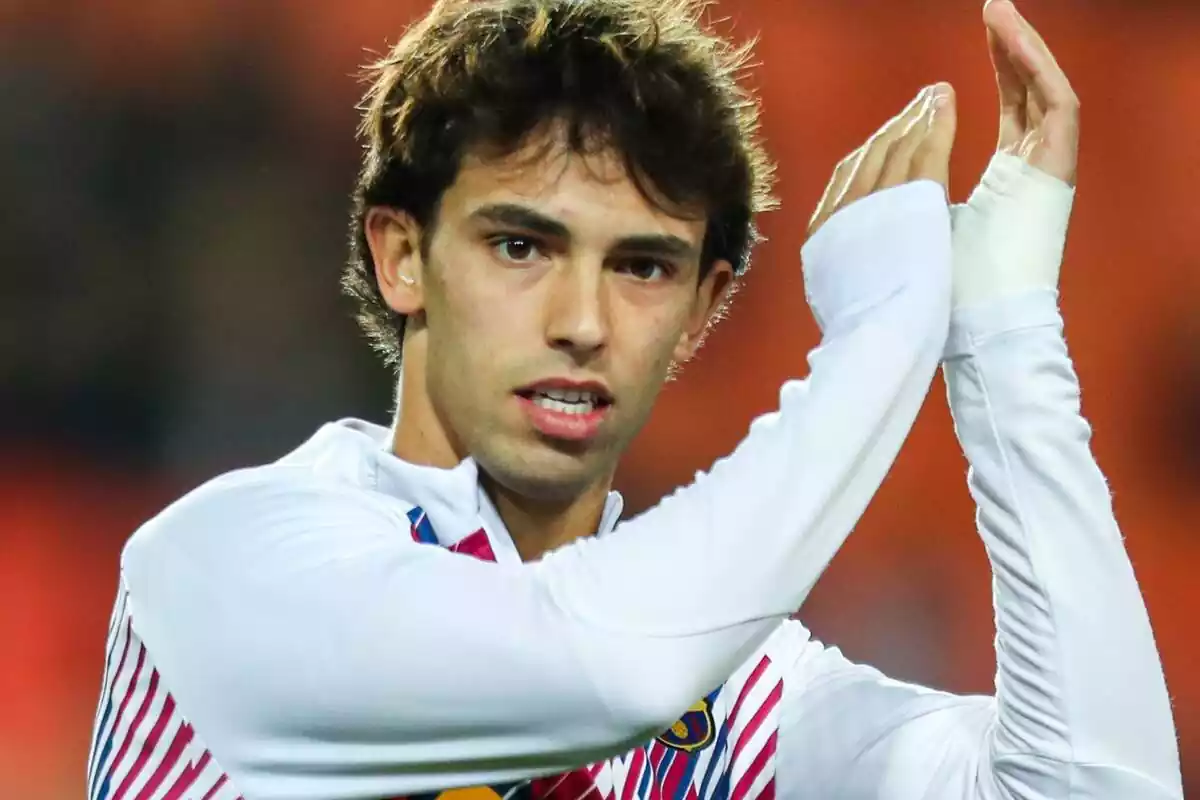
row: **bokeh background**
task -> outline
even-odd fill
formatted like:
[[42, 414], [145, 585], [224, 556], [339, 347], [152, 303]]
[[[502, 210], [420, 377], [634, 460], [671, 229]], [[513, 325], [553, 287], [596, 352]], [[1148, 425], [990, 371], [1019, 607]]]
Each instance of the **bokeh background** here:
[[[3, 0], [0, 20], [0, 588], [0, 798], [78, 798], [123, 538], [173, 497], [221, 470], [276, 458], [328, 419], [351, 415], [387, 421], [391, 380], [361, 342], [335, 284], [345, 251], [347, 199], [356, 168], [354, 72], [426, 7], [422, 0], [59, 0]], [[1024, 8], [1054, 47], [1082, 95], [1085, 130], [1079, 196], [1063, 281], [1063, 306], [1095, 441], [1152, 615], [1174, 701], [1189, 786], [1200, 792], [1200, 208], [1200, 4], [1190, 0], [1024, 0]], [[771, 408], [781, 378], [804, 373], [804, 354], [818, 339], [804, 303], [798, 258], [805, 223], [833, 164], [926, 83], [950, 79], [960, 91], [961, 123], [954, 164], [956, 197], [964, 197], [990, 156], [995, 134], [994, 94], [976, 0], [725, 0], [716, 9], [737, 36], [761, 35], [756, 83], [764, 99], [766, 132], [779, 161], [783, 209], [763, 221], [768, 236], [731, 317], [665, 398], [619, 478], [633, 509], [641, 508], [733, 446], [753, 416]], [[802, 613], [817, 635], [902, 678], [965, 692], [991, 691], [993, 664], [989, 577], [939, 381], [893, 474]]]

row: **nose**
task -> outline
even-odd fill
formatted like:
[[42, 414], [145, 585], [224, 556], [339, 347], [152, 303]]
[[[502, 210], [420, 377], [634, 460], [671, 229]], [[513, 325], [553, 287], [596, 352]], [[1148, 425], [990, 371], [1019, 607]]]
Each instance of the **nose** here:
[[608, 337], [608, 302], [604, 292], [603, 265], [575, 261], [561, 266], [553, 274], [548, 298], [545, 336], [552, 347], [571, 353], [577, 360], [593, 355], [605, 347]]

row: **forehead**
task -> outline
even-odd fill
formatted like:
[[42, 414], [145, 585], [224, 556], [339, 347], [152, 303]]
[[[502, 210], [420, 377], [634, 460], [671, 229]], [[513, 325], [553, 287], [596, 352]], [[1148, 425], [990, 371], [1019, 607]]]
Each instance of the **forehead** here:
[[473, 152], [465, 156], [456, 179], [443, 195], [440, 217], [466, 217], [479, 208], [496, 203], [518, 203], [564, 224], [577, 237], [599, 239], [648, 234], [674, 235], [699, 246], [706, 227], [703, 213], [677, 209], [648, 199], [628, 173], [620, 153], [605, 148], [582, 153], [569, 149], [559, 137], [544, 136], [503, 157], [489, 157]]

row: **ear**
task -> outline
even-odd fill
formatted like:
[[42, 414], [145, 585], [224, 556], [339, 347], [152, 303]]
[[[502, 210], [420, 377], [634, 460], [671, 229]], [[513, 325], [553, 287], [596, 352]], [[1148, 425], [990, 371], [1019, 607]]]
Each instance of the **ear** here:
[[729, 261], [718, 260], [711, 267], [706, 275], [700, 282], [682, 334], [674, 352], [674, 361], [679, 364], [685, 363], [695, 355], [712, 325], [717, 320], [735, 285], [734, 271]]
[[423, 282], [422, 228], [409, 214], [388, 207], [372, 207], [367, 212], [364, 222], [364, 233], [373, 261], [376, 280], [383, 299], [397, 313], [408, 316], [421, 311], [424, 305]]

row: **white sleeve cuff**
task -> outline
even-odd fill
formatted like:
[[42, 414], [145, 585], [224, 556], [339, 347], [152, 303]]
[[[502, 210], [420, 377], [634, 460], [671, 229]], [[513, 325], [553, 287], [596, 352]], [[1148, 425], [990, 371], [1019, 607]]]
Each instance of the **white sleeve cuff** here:
[[950, 330], [944, 354], [945, 359], [972, 355], [989, 340], [1016, 331], [1042, 327], [1061, 327], [1063, 323], [1058, 306], [1058, 292], [1053, 289], [1039, 289], [1004, 297], [992, 301], [952, 310]]
[[943, 188], [937, 182], [922, 180], [877, 192], [853, 203], [833, 215], [804, 245], [802, 252], [807, 300], [821, 329], [826, 331], [833, 322], [873, 305], [907, 285], [932, 282], [941, 283], [949, 279], [943, 273], [950, 261], [950, 216]]

